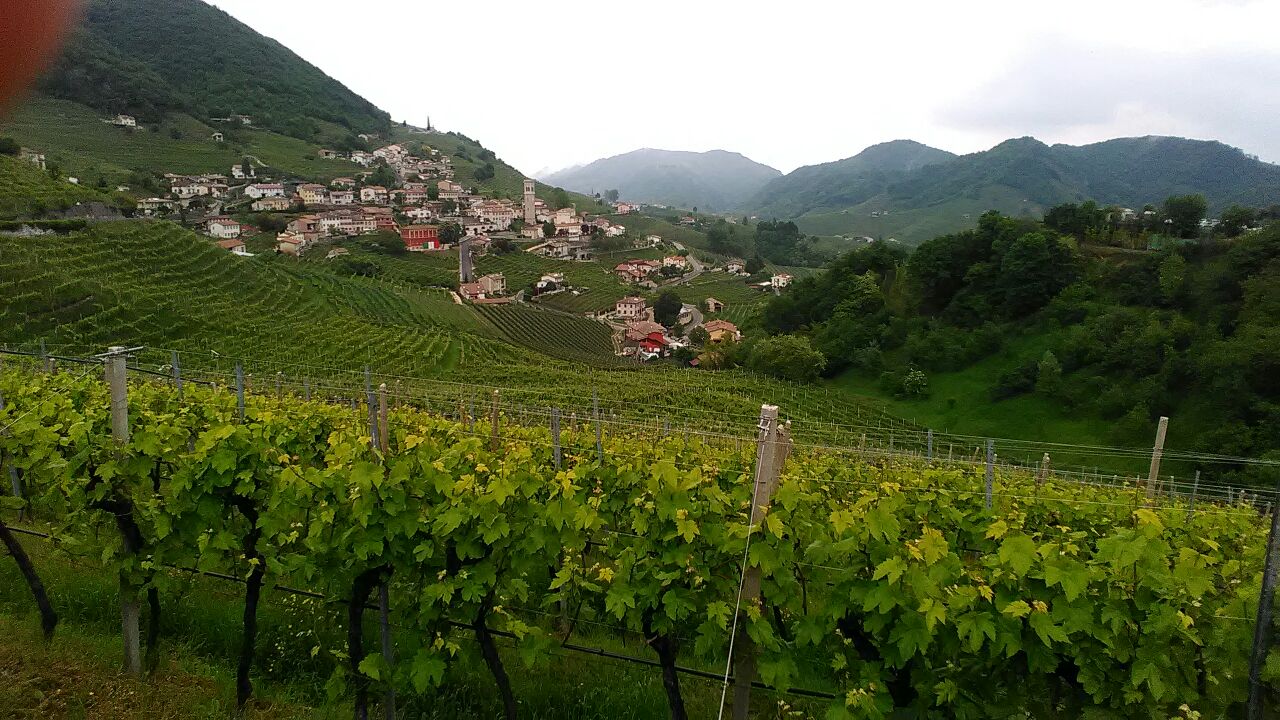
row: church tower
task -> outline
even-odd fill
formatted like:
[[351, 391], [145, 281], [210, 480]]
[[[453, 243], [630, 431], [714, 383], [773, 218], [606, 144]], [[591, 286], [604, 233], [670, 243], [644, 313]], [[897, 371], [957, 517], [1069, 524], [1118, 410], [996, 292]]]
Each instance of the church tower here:
[[474, 274], [472, 262], [470, 236], [464, 236], [459, 243], [460, 269], [460, 283], [469, 283], [474, 282]]
[[536, 222], [535, 199], [535, 184], [533, 179], [524, 179], [524, 222], [526, 226], [533, 226]]

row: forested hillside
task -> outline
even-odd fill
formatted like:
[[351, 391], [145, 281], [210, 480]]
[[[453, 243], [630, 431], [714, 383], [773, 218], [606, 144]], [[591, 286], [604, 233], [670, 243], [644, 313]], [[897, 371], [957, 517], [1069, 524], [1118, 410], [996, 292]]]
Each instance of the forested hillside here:
[[850, 159], [831, 164], [802, 168], [767, 185], [749, 205], [759, 216], [794, 219], [804, 233], [823, 235], [853, 234], [882, 239], [895, 238], [910, 245], [970, 226], [983, 211], [994, 209], [1014, 217], [1040, 218], [1053, 205], [1090, 200], [1140, 209], [1172, 195], [1198, 193], [1205, 196], [1213, 213], [1234, 203], [1256, 206], [1272, 205], [1280, 195], [1280, 166], [1265, 163], [1223, 143], [1168, 137], [1123, 138], [1084, 146], [1047, 145], [1033, 138], [1010, 139], [989, 150], [958, 157], [904, 140], [873, 147]]
[[[802, 280], [766, 308], [765, 325], [781, 337], [765, 340], [766, 352], [744, 350], [746, 357], [777, 356], [784, 340], [812, 346], [820, 372], [898, 399], [900, 411], [922, 414], [941, 425], [973, 420], [973, 413], [1000, 419], [1003, 432], [1028, 433], [1041, 418], [1087, 419], [1118, 444], [1148, 444], [1157, 416], [1174, 416], [1181, 444], [1214, 453], [1261, 457], [1280, 446], [1280, 240], [1280, 224], [1232, 237], [1217, 233], [1193, 239], [1163, 238], [1163, 250], [1134, 250], [1098, 243], [1102, 234], [1089, 229], [1074, 237], [1071, 206], [1052, 212], [1047, 223], [1014, 219], [993, 212], [982, 216], [974, 229], [931, 239], [911, 253], [879, 242], [844, 256], [822, 273]], [[1173, 198], [1165, 206], [1171, 222], [1183, 199]]]
[[257, 33], [220, 10], [198, 0], [90, 0], [81, 29], [73, 36], [60, 60], [39, 84], [43, 92], [109, 112], [136, 115], [142, 122], [155, 123], [177, 110], [202, 118], [250, 115], [255, 125], [313, 142], [344, 133], [387, 132], [390, 117], [280, 44]]

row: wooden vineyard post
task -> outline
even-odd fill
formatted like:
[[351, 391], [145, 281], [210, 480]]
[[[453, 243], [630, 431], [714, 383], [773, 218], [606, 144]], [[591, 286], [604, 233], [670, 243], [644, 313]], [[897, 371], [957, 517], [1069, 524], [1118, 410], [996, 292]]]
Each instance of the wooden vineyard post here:
[[1156, 490], [1156, 483], [1158, 479], [1169, 418], [1162, 416], [1159, 420], [1145, 492], [1148, 499], [1153, 498]]
[[[112, 345], [105, 359], [105, 376], [109, 387], [112, 436], [121, 455], [130, 437], [128, 416], [126, 348]], [[136, 591], [122, 572], [119, 582], [121, 605], [122, 634], [125, 659], [125, 668], [128, 673], [137, 676], [142, 672], [139, 624], [140, 616], [140, 607]]]
[[[763, 405], [761, 409], [757, 447], [756, 471], [753, 482], [752, 505], [747, 538], [748, 547], [754, 527], [763, 522], [767, 507], [779, 482], [781, 470], [791, 449], [790, 426], [778, 426], [778, 406]], [[758, 602], [761, 589], [761, 570], [744, 563], [738, 606], [735, 610], [738, 616], [734, 626], [733, 649], [731, 653], [734, 675], [733, 720], [746, 720], [749, 715], [751, 685], [756, 676], [754, 645], [745, 629], [737, 625], [746, 614], [742, 606]]]
[[237, 417], [239, 422], [243, 423], [245, 414], [245, 379], [242, 366], [238, 361], [235, 367], [235, 385], [237, 400]]
[[[1280, 510], [1271, 514], [1271, 524], [1268, 542], [1254, 634], [1249, 674], [1249, 693], [1247, 707], [1247, 720], [1262, 720], [1264, 711], [1263, 704], [1264, 687], [1261, 677], [1263, 666], [1269, 650], [1277, 566], [1280, 562], [1277, 554], [1280, 549]], [[1280, 481], [1276, 491], [1280, 498]]]
[[985, 506], [989, 511], [992, 507], [993, 495], [994, 469], [994, 440], [988, 439], [986, 445], [985, 480]]
[[[22, 486], [16, 465], [7, 457], [0, 453], [0, 464], [6, 466], [12, 493], [15, 498], [22, 498]], [[0, 411], [5, 410], [5, 402], [2, 394], [0, 394]], [[23, 519], [24, 511], [20, 509], [18, 517], [20, 521]]]
[[500, 391], [494, 390], [492, 394], [491, 407], [491, 437], [490, 446], [491, 450], [496, 452], [499, 442], [499, 421]]
[[[370, 439], [371, 447], [382, 452], [384, 456], [387, 450], [387, 429], [386, 424], [387, 412], [385, 383], [379, 385], [378, 400], [376, 406], [371, 384], [371, 378], [366, 367], [366, 390], [370, 421]], [[379, 603], [379, 617], [382, 655], [388, 664], [393, 663], [393, 647], [389, 619], [389, 582], [384, 580], [378, 587]], [[386, 720], [395, 720], [396, 714], [394, 689], [388, 687], [384, 694], [383, 707]]]
[[555, 469], [560, 470], [562, 461], [562, 454], [560, 438], [560, 413], [558, 408], [552, 408], [550, 412], [551, 420], [551, 430], [553, 445], [553, 456]]
[[378, 396], [379, 434], [378, 440], [381, 452], [385, 455], [389, 449], [389, 437], [387, 387], [385, 383], [379, 385]]

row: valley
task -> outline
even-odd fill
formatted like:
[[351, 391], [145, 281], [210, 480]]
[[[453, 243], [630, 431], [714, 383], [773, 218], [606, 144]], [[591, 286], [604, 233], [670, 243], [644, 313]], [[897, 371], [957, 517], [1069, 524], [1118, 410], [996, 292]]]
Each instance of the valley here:
[[[990, 148], [959, 154], [902, 138], [785, 173], [732, 150], [658, 150], [643, 144], [663, 137], [703, 148], [742, 142], [785, 159], [846, 154], [875, 128], [930, 128], [923, 108], [881, 118], [845, 106], [849, 137], [817, 137], [825, 105], [784, 103], [822, 69], [795, 60], [825, 48], [816, 28], [786, 52], [787, 16], [845, 17], [835, 9], [735, 7], [714, 19], [689, 6], [652, 42], [650, 9], [485, 6], [457, 26], [458, 8], [374, 0], [323, 24], [334, 8], [196, 0], [89, 0], [43, 75], [0, 115], [0, 601], [0, 710], [24, 718], [418, 718], [906, 720], [916, 718], [1263, 719], [1280, 706], [1280, 626], [1273, 612], [1280, 516], [1280, 167], [1221, 142], [1154, 135], [1052, 145], [990, 121], [981, 133], [935, 132]], [[772, 53], [762, 60], [713, 53], [661, 78], [684, 47], [711, 48], [765, 19]], [[616, 147], [620, 136], [645, 148], [533, 177], [515, 164]], [[858, 103], [903, 82], [888, 64], [856, 84]], [[464, 116], [494, 145], [437, 126]], [[914, 95], [968, 93], [954, 78], [944, 90], [906, 83]], [[555, 77], [556, 61], [593, 80], [586, 87]], [[568, 56], [539, 34], [553, 15]], [[714, 101], [726, 92], [741, 94], [732, 115]], [[863, 49], [836, 42], [841, 66]], [[875, 107], [921, 108], [912, 96]]]

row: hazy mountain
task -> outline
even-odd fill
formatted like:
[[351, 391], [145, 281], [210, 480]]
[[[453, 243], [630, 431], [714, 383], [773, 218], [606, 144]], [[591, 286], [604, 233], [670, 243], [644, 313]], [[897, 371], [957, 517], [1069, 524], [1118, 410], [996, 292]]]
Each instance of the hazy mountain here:
[[869, 147], [855, 156], [834, 162], [800, 168], [765, 185], [748, 204], [762, 216], [797, 217], [817, 208], [843, 208], [857, 205], [884, 192], [891, 183], [902, 178], [905, 174], [920, 168], [954, 159], [956, 155], [909, 140], [896, 140]]
[[737, 153], [715, 150], [701, 153], [650, 149], [642, 149], [539, 177], [547, 183], [590, 194], [616, 189], [625, 200], [712, 211], [733, 211], [771, 180], [782, 176], [778, 170], [755, 162]]
[[759, 216], [794, 218], [806, 232], [825, 235], [858, 234], [916, 242], [969, 226], [976, 215], [991, 208], [1013, 215], [1040, 216], [1046, 209], [1060, 203], [1087, 200], [1138, 208], [1176, 194], [1203, 193], [1215, 212], [1232, 203], [1259, 206], [1280, 203], [1280, 166], [1266, 163], [1222, 143], [1169, 137], [1121, 138], [1083, 146], [1047, 145], [1033, 138], [1011, 139], [983, 152], [956, 157], [906, 140], [875, 146], [854, 157], [834, 163], [802, 168], [765, 186], [748, 204]]

